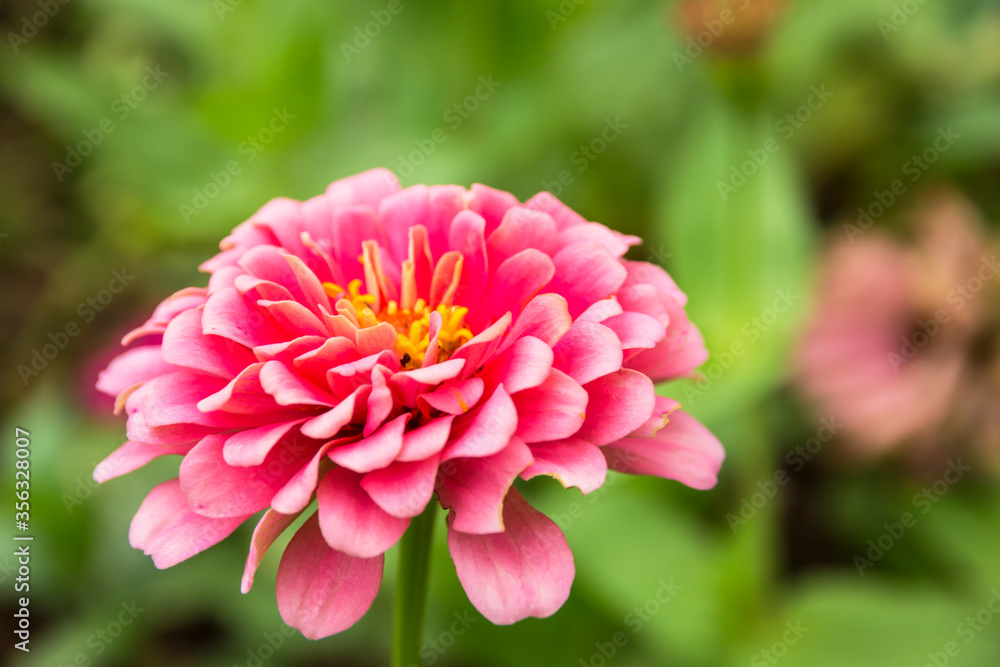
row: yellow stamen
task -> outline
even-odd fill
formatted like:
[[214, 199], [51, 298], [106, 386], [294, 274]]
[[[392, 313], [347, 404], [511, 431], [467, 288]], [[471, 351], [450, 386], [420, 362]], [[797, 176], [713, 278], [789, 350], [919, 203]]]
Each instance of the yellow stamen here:
[[459, 306], [438, 305], [435, 309], [431, 309], [423, 298], [417, 299], [412, 309], [401, 308], [397, 301], [391, 300], [376, 314], [371, 307], [377, 299], [373, 294], [361, 293], [362, 280], [356, 279], [349, 283], [347, 289], [333, 283], [323, 283], [324, 290], [331, 298], [348, 300], [358, 313], [361, 327], [371, 327], [383, 322], [389, 322], [396, 329], [401, 362], [405, 369], [421, 368], [430, 343], [430, 317], [433, 312], [439, 313], [443, 321], [437, 339], [436, 361], [442, 361], [450, 357], [456, 349], [473, 338], [473, 332], [463, 324], [469, 309]]

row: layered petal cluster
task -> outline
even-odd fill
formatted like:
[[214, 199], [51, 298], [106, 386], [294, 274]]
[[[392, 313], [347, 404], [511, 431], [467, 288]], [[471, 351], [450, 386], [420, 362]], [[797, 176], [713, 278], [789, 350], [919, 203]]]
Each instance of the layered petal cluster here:
[[513, 482], [547, 474], [588, 494], [603, 485], [608, 469], [667, 477], [701, 490], [713, 486], [724, 455], [720, 443], [672, 400], [654, 394], [654, 382], [688, 374], [708, 357], [699, 332], [684, 314], [685, 296], [660, 267], [622, 257], [638, 241], [583, 218], [545, 192], [522, 204], [512, 195], [483, 186], [401, 186], [389, 171], [373, 170], [332, 184], [324, 194], [307, 201], [273, 200], [233, 231], [202, 269], [211, 273], [207, 288], [184, 289], [163, 302], [145, 324], [124, 339], [129, 348], [100, 375], [99, 385], [127, 415], [128, 442], [97, 468], [98, 482], [133, 470], [162, 455], [182, 455], [178, 477], [151, 490], [133, 520], [129, 540], [162, 567], [174, 565], [223, 539], [260, 511], [241, 585], [248, 591], [257, 566], [277, 537], [308, 512], [281, 558], [277, 579], [277, 602], [283, 619], [312, 639], [343, 631], [365, 614], [381, 584], [384, 553], [398, 541], [412, 519], [436, 499], [448, 512], [448, 545], [460, 580], [474, 605], [493, 623], [552, 615], [567, 599], [574, 574], [573, 557], [559, 528], [518, 494]]

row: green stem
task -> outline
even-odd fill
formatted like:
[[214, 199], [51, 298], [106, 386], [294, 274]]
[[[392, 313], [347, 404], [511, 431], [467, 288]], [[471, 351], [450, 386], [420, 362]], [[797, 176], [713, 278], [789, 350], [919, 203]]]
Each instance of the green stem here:
[[408, 667], [421, 664], [419, 654], [423, 628], [427, 594], [432, 541], [436, 516], [436, 506], [430, 502], [423, 513], [413, 519], [410, 526], [400, 540], [399, 566], [395, 610], [392, 667]]

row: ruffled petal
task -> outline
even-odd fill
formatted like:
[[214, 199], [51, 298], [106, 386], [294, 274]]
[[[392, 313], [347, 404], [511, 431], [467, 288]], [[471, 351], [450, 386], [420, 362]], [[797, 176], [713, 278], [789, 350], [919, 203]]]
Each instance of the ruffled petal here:
[[318, 514], [314, 514], [296, 533], [283, 553], [277, 576], [276, 587], [278, 610], [285, 623], [300, 630], [305, 637], [315, 640], [341, 632], [355, 624], [369, 609], [377, 594], [381, 584], [384, 560], [382, 555], [369, 559], [354, 558], [332, 549], [327, 545], [319, 528]]
[[537, 387], [521, 391], [512, 397], [517, 410], [518, 420], [517, 436], [529, 443], [556, 440], [569, 437], [578, 432], [588, 417], [588, 393], [570, 377], [558, 370], [552, 369], [544, 382]]
[[422, 512], [432, 497], [439, 463], [439, 456], [433, 455], [422, 460], [414, 461], [397, 461], [384, 468], [367, 473], [361, 481], [361, 485], [376, 504], [388, 513], [397, 517], [408, 518], [416, 516]]
[[192, 442], [175, 445], [160, 445], [131, 441], [127, 441], [95, 467], [93, 474], [94, 482], [103, 483], [138, 469], [155, 459], [167, 455], [185, 455], [196, 443]]
[[210, 435], [203, 439], [186, 455], [180, 466], [181, 485], [192, 508], [203, 515], [218, 518], [251, 514], [266, 508], [274, 496], [312, 456], [309, 440], [302, 438], [288, 440], [270, 451], [261, 465], [249, 467], [229, 466], [224, 459], [223, 450], [226, 437], [222, 435]]
[[230, 535], [250, 514], [225, 518], [211, 518], [195, 513], [189, 506], [178, 479], [173, 479], [158, 485], [146, 497], [133, 519], [130, 527], [129, 538], [131, 546], [151, 556], [157, 568], [164, 569], [183, 561], [218, 543]]
[[583, 386], [590, 398], [588, 405], [586, 420], [575, 436], [600, 446], [612, 442], [629, 434], [649, 419], [653, 413], [655, 405], [655, 394], [652, 381], [644, 375], [632, 370], [625, 369], [602, 377]]
[[99, 373], [96, 386], [98, 390], [110, 396], [115, 397], [130, 388], [164, 374], [180, 369], [162, 360], [160, 349], [160, 345], [147, 345], [137, 347], [127, 350], [110, 362], [107, 368]]
[[549, 290], [563, 295], [567, 301], [570, 314], [575, 317], [584, 311], [594, 302], [606, 298], [617, 290], [623, 283], [627, 276], [626, 270], [617, 259], [602, 246], [591, 242], [587, 242], [565, 247], [553, 257], [555, 276], [549, 285]]
[[403, 433], [407, 423], [411, 417], [411, 413], [405, 413], [386, 424], [373, 434], [357, 441], [334, 449], [329, 453], [329, 458], [339, 465], [359, 473], [369, 472], [385, 466], [392, 462], [400, 452], [403, 444]]
[[357, 558], [372, 558], [385, 552], [397, 542], [410, 523], [409, 519], [391, 515], [379, 506], [361, 486], [362, 476], [344, 468], [333, 468], [322, 478], [317, 489], [318, 512], [321, 531], [327, 543], [331, 548]]
[[553, 366], [566, 374], [582, 385], [620, 369], [622, 364], [623, 356], [618, 336], [612, 330], [601, 324], [593, 322], [577, 321], [553, 348], [554, 357]]
[[575, 438], [569, 438], [564, 440], [531, 444], [530, 448], [534, 462], [522, 472], [521, 477], [528, 480], [540, 475], [551, 476], [560, 482], [565, 488], [576, 487], [586, 494], [596, 490], [604, 485], [608, 466], [601, 449], [589, 442]]
[[630, 474], [651, 475], [676, 480], [695, 489], [706, 490], [715, 486], [720, 468], [725, 456], [724, 449], [716, 437], [698, 421], [680, 409], [670, 413], [668, 423], [651, 438], [626, 437], [603, 448], [609, 467], [614, 470]]
[[471, 535], [449, 527], [448, 545], [460, 581], [474, 606], [493, 624], [508, 625], [528, 617], [546, 618], [556, 612], [568, 599], [575, 572], [572, 554], [563, 534], [553, 521], [530, 506], [516, 490], [511, 490], [504, 504], [503, 513], [505, 532], [486, 535]]
[[530, 450], [520, 439], [514, 437], [503, 451], [488, 457], [455, 459], [441, 464], [436, 488], [442, 507], [451, 510], [451, 525], [454, 529], [473, 534], [484, 534], [502, 532], [504, 528], [502, 508], [503, 501], [517, 476], [534, 461]]
[[482, 405], [452, 425], [452, 440], [443, 452], [443, 460], [462, 457], [479, 457], [492, 455], [502, 450], [508, 443], [518, 428], [518, 413], [511, 398], [502, 386], [496, 389], [491, 397]]
[[298, 517], [299, 513], [288, 515], [279, 513], [269, 508], [261, 518], [252, 535], [250, 547], [241, 583], [241, 592], [246, 595], [252, 587], [256, 571], [264, 556], [274, 542]]

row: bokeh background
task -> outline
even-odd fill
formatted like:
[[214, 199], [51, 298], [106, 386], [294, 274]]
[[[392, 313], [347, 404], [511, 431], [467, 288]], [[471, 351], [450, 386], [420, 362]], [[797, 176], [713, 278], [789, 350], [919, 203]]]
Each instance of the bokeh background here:
[[[714, 353], [702, 376], [664, 389], [718, 433], [729, 453], [717, 489], [703, 494], [663, 480], [611, 476], [607, 487], [589, 498], [541, 481], [526, 490], [566, 531], [579, 570], [570, 600], [553, 618], [493, 628], [464, 597], [438, 530], [427, 624], [426, 663], [453, 666], [1000, 665], [1000, 504], [992, 414], [1000, 411], [995, 352], [995, 289], [987, 274], [971, 298], [974, 336], [933, 336], [904, 371], [947, 351], [966, 361], [934, 424], [914, 418], [929, 408], [918, 400], [878, 400], [911, 376], [872, 371], [864, 330], [899, 303], [918, 303], [912, 323], [885, 317], [889, 344], [900, 348], [925, 313], [956, 306], [948, 290], [987, 266], [1000, 211], [1000, 10], [991, 0], [755, 0], [670, 2], [647, 0], [382, 0], [330, 3], [301, 0], [8, 0], [0, 8], [0, 258], [4, 489], [11, 475], [15, 425], [32, 433], [32, 652], [24, 656], [4, 640], [0, 661], [14, 666], [363, 666], [388, 664], [394, 555], [374, 609], [352, 630], [317, 643], [283, 632], [272, 591], [278, 552], [265, 561], [249, 596], [238, 593], [250, 526], [193, 560], [161, 573], [127, 542], [128, 521], [149, 488], [170, 476], [175, 461], [162, 461], [97, 489], [91, 469], [123, 441], [125, 428], [91, 387], [123, 334], [175, 289], [206, 281], [195, 269], [228, 231], [273, 196], [308, 198], [336, 179], [378, 165], [398, 171], [404, 183], [486, 183], [524, 198], [548, 188], [588, 218], [647, 239], [632, 255], [664, 265], [690, 295], [689, 311]], [[828, 266], [876, 240], [910, 256], [902, 263], [867, 254], [838, 279], [861, 286], [832, 298]], [[950, 273], [933, 273], [933, 254], [970, 228], [973, 240]], [[0, 555], [4, 616], [13, 611], [14, 558]], [[929, 243], [920, 221], [935, 216], [942, 198], [956, 205]], [[868, 359], [836, 390], [815, 388], [854, 358]], [[815, 352], [817, 330], [840, 355]], [[881, 424], [901, 424], [888, 439], [870, 437]], [[941, 388], [931, 364], [920, 387]], [[831, 297], [843, 320], [824, 321]], [[63, 340], [52, 360], [34, 356]], [[968, 417], [972, 388], [981, 411]]]

